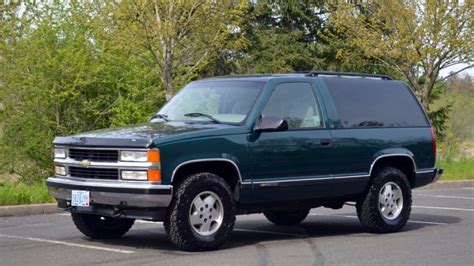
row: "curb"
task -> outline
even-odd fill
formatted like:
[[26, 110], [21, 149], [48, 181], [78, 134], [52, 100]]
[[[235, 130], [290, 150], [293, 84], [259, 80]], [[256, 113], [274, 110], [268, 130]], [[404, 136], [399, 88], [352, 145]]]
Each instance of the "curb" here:
[[[58, 208], [56, 203], [49, 203], [45, 204], [20, 205], [4, 206], [0, 206], [0, 217], [23, 216], [31, 215], [50, 214], [59, 212]], [[448, 188], [474, 187], [474, 180], [460, 180], [458, 181], [442, 181], [420, 188], [420, 190]]]
[[50, 203], [46, 204], [40, 204], [22, 205], [0, 206], [0, 217], [19, 216], [34, 215], [45, 214], [49, 214], [58, 212], [57, 205], [56, 203]]
[[472, 187], [474, 187], [474, 180], [458, 180], [454, 181], [439, 181], [437, 182], [424, 187], [419, 188], [422, 190], [429, 189], [451, 188]]

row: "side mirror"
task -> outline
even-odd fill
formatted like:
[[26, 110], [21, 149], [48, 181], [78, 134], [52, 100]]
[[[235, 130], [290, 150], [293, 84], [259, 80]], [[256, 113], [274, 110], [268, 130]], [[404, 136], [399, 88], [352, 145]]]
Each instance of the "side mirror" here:
[[274, 117], [260, 117], [260, 118], [256, 124], [255, 129], [253, 130], [262, 132], [265, 131], [284, 131], [288, 130], [288, 123], [284, 118]]

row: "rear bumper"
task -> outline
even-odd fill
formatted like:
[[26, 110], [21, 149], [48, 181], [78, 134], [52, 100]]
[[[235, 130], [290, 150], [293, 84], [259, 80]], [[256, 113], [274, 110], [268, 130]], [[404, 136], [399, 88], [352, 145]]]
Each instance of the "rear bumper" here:
[[[72, 178], [52, 177], [47, 179], [46, 184], [50, 193], [58, 202], [58, 207], [69, 211], [96, 214], [108, 216], [116, 216], [132, 218], [155, 219], [154, 210], [161, 209], [165, 209], [170, 203], [172, 198], [173, 190], [172, 186], [168, 185], [154, 184], [146, 182], [103, 181], [74, 179]], [[70, 206], [72, 190], [83, 190], [90, 191], [90, 200], [91, 206], [86, 208]], [[146, 215], [149, 210], [150, 215]]]
[[413, 188], [415, 188], [427, 185], [438, 181], [442, 175], [443, 171], [444, 170], [439, 168], [435, 168], [433, 169], [418, 171], [416, 172], [416, 176], [414, 181]]
[[443, 173], [443, 169], [438, 168], [436, 169], [435, 169], [433, 178], [432, 179], [431, 183], [434, 183], [438, 181], [442, 175]]

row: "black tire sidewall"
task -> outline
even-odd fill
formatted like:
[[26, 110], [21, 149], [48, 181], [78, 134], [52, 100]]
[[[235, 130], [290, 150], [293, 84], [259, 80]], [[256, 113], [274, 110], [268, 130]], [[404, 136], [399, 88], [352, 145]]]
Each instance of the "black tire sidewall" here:
[[[387, 233], [399, 231], [408, 221], [411, 211], [412, 198], [411, 195], [411, 188], [404, 173], [398, 169], [391, 167], [387, 167], [382, 169], [375, 175], [367, 192], [364, 198], [357, 202], [357, 213], [360, 221], [364, 228], [371, 232], [378, 233]], [[379, 209], [379, 194], [384, 185], [389, 182], [392, 182], [398, 185], [402, 191], [403, 199], [403, 208], [397, 219], [391, 220], [384, 218]]]
[[[209, 173], [200, 173], [191, 176], [181, 184], [176, 192], [168, 213], [167, 224], [167, 230], [168, 234], [179, 234], [180, 239], [177, 244], [176, 239], [171, 239], [175, 236], [170, 237], [170, 240], [185, 250], [209, 250], [217, 248], [227, 239], [230, 232], [233, 228], [235, 217], [235, 204], [229, 187], [224, 180], [216, 175]], [[194, 231], [189, 219], [189, 214], [192, 202], [197, 195], [206, 191], [214, 192], [220, 199], [223, 205], [224, 215], [222, 223], [219, 229], [214, 233], [208, 236], [203, 236]], [[175, 218], [169, 217], [176, 214]]]
[[384, 185], [388, 183], [388, 182], [392, 182], [396, 184], [400, 187], [402, 193], [403, 199], [403, 205], [402, 210], [396, 219], [391, 220], [387, 219], [380, 213], [380, 209], [377, 207], [378, 212], [381, 220], [388, 225], [392, 226], [396, 226], [403, 222], [403, 220], [408, 220], [410, 213], [406, 213], [411, 207], [411, 201], [407, 200], [411, 197], [410, 190], [411, 190], [407, 183], [401, 177], [392, 175], [388, 175], [381, 179], [386, 181], [380, 183], [377, 189], [377, 194], [373, 196], [375, 197], [374, 201], [376, 200], [378, 207], [378, 200], [379, 194]]
[[[224, 236], [221, 235], [224, 233], [226, 225], [230, 223], [232, 208], [231, 200], [226, 193], [222, 191], [222, 187], [215, 183], [207, 184], [199, 183], [194, 186], [189, 188], [190, 192], [190, 197], [186, 199], [185, 215], [191, 232], [199, 241], [212, 242], [217, 241]], [[192, 202], [196, 196], [200, 193], [205, 191], [209, 191], [215, 193], [219, 197], [221, 201], [223, 206], [224, 214], [223, 220], [221, 226], [215, 233], [208, 236], [204, 236], [200, 235], [192, 229], [192, 226], [189, 219], [189, 214]]]

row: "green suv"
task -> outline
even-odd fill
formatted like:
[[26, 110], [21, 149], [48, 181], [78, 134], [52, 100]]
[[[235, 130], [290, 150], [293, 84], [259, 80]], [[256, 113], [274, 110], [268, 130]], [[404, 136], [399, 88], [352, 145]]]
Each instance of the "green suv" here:
[[55, 176], [47, 179], [48, 190], [56, 198], [59, 208], [69, 211], [77, 228], [87, 236], [95, 239], [120, 237], [130, 229], [136, 219], [162, 221], [170, 241], [180, 249], [193, 251], [216, 249], [224, 243], [233, 229], [236, 214], [263, 213], [268, 220], [277, 225], [293, 225], [302, 222], [313, 207], [341, 208], [346, 202], [354, 202], [360, 222], [367, 231], [378, 233], [396, 232], [405, 225], [410, 215], [412, 202], [411, 189], [435, 182], [443, 172], [435, 167], [436, 139], [426, 115], [410, 88], [402, 82], [393, 80], [386, 76], [351, 73], [311, 72], [308, 73], [218, 77], [192, 82], [175, 95], [148, 123], [131, 127], [108, 129], [54, 139], [54, 162]]

